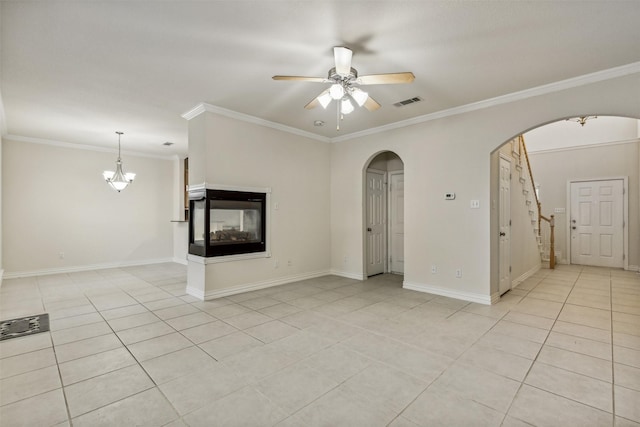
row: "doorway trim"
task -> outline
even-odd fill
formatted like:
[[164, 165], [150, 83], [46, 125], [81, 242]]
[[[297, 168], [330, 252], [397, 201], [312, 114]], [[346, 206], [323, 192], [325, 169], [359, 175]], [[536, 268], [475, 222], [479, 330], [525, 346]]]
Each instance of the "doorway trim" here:
[[[501, 161], [504, 161], [509, 164], [509, 205], [508, 207], [509, 213], [508, 220], [509, 218], [508, 235], [508, 247], [501, 250], [501, 236], [498, 237], [498, 292], [501, 296], [513, 288], [511, 269], [511, 197], [512, 165], [513, 165], [512, 158], [500, 152], [498, 160], [498, 187], [497, 191], [498, 207], [498, 232], [502, 233], [501, 228], [502, 218], [501, 211], [507, 206], [502, 206], [503, 201], [501, 197]], [[504, 290], [500, 287], [502, 278], [501, 275], [503, 266], [503, 250], [508, 254], [508, 289]]]
[[[393, 228], [392, 220], [393, 216], [392, 212], [394, 202], [392, 198], [393, 192], [393, 187], [392, 182], [394, 176], [400, 176], [404, 177], [404, 170], [393, 170], [387, 172], [387, 228], [387, 272], [394, 274], [400, 274], [404, 275], [404, 265], [402, 272], [394, 272], [392, 268], [392, 257], [394, 253], [392, 245], [394, 241], [392, 236]], [[404, 237], [403, 239], [403, 255], [404, 253]], [[404, 264], [404, 255], [402, 261]], [[404, 199], [403, 201], [403, 209], [404, 207]]]
[[628, 255], [629, 249], [629, 223], [628, 200], [629, 196], [628, 185], [628, 176], [615, 176], [613, 177], [583, 178], [584, 179], [572, 179], [567, 181], [566, 192], [566, 200], [567, 212], [565, 220], [566, 238], [567, 263], [571, 264], [571, 206], [571, 187], [572, 183], [599, 181], [622, 180], [623, 182], [623, 195], [622, 199], [623, 203], [623, 227], [622, 231], [623, 241], [623, 270], [629, 270], [629, 259]]

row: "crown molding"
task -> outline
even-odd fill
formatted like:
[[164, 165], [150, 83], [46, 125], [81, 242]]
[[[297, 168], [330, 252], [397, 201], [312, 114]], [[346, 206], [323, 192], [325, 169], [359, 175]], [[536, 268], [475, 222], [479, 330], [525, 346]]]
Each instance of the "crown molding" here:
[[246, 122], [263, 126], [315, 140], [328, 143], [333, 141], [332, 139], [299, 129], [246, 114], [205, 103], [201, 103], [182, 115], [183, 118], [190, 120], [205, 112], [209, 112]]
[[[75, 149], [98, 152], [117, 154], [118, 150], [84, 144], [72, 143], [46, 139], [22, 136], [16, 135], [4, 134], [2, 138], [9, 141], [22, 142], [53, 146], [57, 147]], [[122, 154], [128, 156], [149, 158], [165, 160], [174, 160], [177, 155], [166, 155], [164, 156], [131, 151], [122, 150]]]
[[352, 133], [331, 139], [331, 142], [340, 142], [404, 127], [479, 110], [547, 94], [611, 79], [622, 77], [640, 72], [640, 62], [633, 63], [572, 78], [523, 90], [492, 98], [432, 113], [374, 128]]
[[580, 145], [575, 145], [563, 147], [554, 148], [537, 150], [532, 150], [527, 147], [528, 154], [541, 154], [558, 152], [578, 150], [588, 149], [609, 146], [621, 145], [630, 144], [636, 144], [640, 143], [640, 137], [635, 139], [623, 140], [606, 142], [602, 142]]

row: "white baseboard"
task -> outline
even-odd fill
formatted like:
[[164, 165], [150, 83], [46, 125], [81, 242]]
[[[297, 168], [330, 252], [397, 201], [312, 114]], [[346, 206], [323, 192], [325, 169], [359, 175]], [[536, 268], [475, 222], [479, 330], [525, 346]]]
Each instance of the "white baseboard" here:
[[188, 265], [188, 261], [185, 257], [185, 259], [182, 259], [174, 257], [172, 260], [172, 262], [184, 265]]
[[628, 268], [629, 272], [630, 271], [640, 272], [640, 266], [633, 265], [629, 265]]
[[490, 295], [481, 294], [455, 290], [428, 285], [403, 281], [403, 288], [416, 291], [429, 293], [433, 294], [481, 304], [490, 305], [499, 299], [499, 295], [494, 294]]
[[516, 287], [530, 277], [540, 270], [542, 266], [540, 264], [536, 266], [535, 266], [515, 279], [512, 280], [512, 284], [511, 285], [512, 289]]
[[0, 290], [2, 286], [3, 277], [4, 273], [4, 269], [0, 269]]
[[247, 284], [235, 286], [234, 287], [215, 290], [207, 292], [187, 286], [186, 292], [190, 295], [202, 300], [209, 300], [234, 295], [241, 293], [268, 288], [294, 282], [325, 276], [331, 274], [328, 270], [321, 271], [294, 275]]
[[4, 277], [8, 279], [27, 277], [39, 276], [53, 274], [60, 274], [80, 272], [84, 271], [126, 267], [174, 262], [173, 258], [164, 258], [160, 259], [155, 259], [124, 262], [105, 263], [80, 266], [65, 267], [15, 272], [10, 272], [5, 274]]
[[330, 270], [329, 274], [347, 278], [358, 280], [364, 280], [367, 278], [362, 274], [358, 273], [354, 273], [337, 270], [331, 269], [333, 270]]

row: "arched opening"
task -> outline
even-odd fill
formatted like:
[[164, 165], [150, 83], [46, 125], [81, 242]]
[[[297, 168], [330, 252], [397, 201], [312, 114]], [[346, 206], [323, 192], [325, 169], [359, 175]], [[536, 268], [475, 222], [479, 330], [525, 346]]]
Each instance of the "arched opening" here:
[[[526, 280], [541, 268], [550, 268], [551, 257], [559, 265], [569, 264], [637, 270], [640, 263], [640, 243], [637, 238], [640, 233], [640, 121], [634, 118], [600, 116], [583, 122], [563, 119], [539, 126], [523, 133], [523, 145], [517, 137], [502, 144], [491, 155], [491, 201], [492, 293], [502, 294]], [[551, 228], [545, 217], [554, 223], [554, 250], [551, 252]]]
[[369, 277], [380, 274], [389, 273], [404, 275], [404, 164], [402, 160], [396, 153], [389, 151], [383, 151], [372, 156], [363, 168], [364, 196], [363, 222], [364, 226], [363, 231], [364, 276]]

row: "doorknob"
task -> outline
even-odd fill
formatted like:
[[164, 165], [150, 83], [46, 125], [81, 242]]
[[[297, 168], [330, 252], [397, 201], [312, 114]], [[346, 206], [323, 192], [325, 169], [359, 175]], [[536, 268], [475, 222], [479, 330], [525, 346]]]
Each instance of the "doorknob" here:
[[373, 231], [372, 230], [372, 228], [368, 227], [367, 230], [369, 232]]
[[504, 232], [500, 232], [499, 234], [502, 238], [502, 236], [506, 236], [506, 233]]
[[573, 218], [572, 223], [576, 223], [576, 220], [574, 219]]
[[576, 230], [576, 226], [574, 226], [570, 227], [574, 230]]

